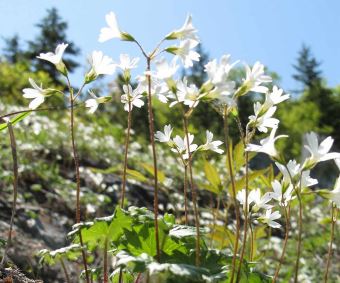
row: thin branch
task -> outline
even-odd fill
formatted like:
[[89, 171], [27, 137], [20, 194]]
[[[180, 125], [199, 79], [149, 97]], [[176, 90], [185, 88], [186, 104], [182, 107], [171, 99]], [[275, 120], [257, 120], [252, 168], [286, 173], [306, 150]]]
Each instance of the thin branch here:
[[67, 283], [71, 283], [68, 272], [67, 271], [66, 267], [62, 258], [60, 258], [60, 263], [64, 272], [65, 278]]
[[188, 156], [188, 163], [190, 182], [191, 190], [192, 194], [192, 198], [194, 209], [195, 220], [196, 232], [196, 245], [195, 250], [196, 248], [195, 260], [196, 266], [200, 266], [200, 226], [199, 213], [197, 205], [197, 193], [195, 185], [193, 180], [192, 161], [192, 156], [190, 150], [189, 138], [188, 125], [188, 121], [186, 116], [183, 112], [183, 117], [185, 133], [186, 137]]
[[[125, 141], [124, 161], [124, 165], [122, 183], [121, 202], [121, 208], [125, 207], [124, 206], [125, 193], [126, 183], [127, 161], [128, 163], [128, 150], [130, 137], [131, 123], [131, 117], [132, 111], [131, 102], [129, 99], [129, 103], [128, 105], [129, 109], [128, 116], [128, 124], [126, 136]], [[128, 92], [128, 96], [130, 95]]]
[[11, 243], [13, 226], [14, 224], [14, 220], [16, 212], [16, 208], [18, 189], [18, 161], [17, 152], [16, 141], [12, 125], [10, 122], [7, 122], [9, 132], [13, 164], [13, 194], [12, 211], [11, 215], [9, 232], [5, 250], [4, 255], [1, 261], [0, 266], [4, 266], [5, 262], [6, 264], [8, 250]]
[[[155, 144], [154, 135], [154, 119], [152, 105], [151, 82], [151, 77], [149, 73], [145, 76], [147, 77], [148, 87], [148, 111], [150, 139], [151, 143], [153, 157], [154, 177], [154, 218], [155, 232], [155, 236], [157, 256], [157, 260], [159, 263], [160, 259], [160, 246], [159, 242], [158, 219], [158, 179], [157, 160]], [[147, 72], [150, 72], [151, 68], [151, 60], [148, 56], [147, 59]]]
[[334, 237], [335, 226], [337, 219], [337, 209], [333, 202], [331, 205], [332, 206], [331, 217], [331, 233], [329, 245], [328, 250], [327, 260], [325, 273], [324, 276], [324, 283], [327, 283], [328, 279], [329, 270], [332, 254], [332, 249]]
[[239, 206], [236, 197], [236, 186], [233, 171], [232, 161], [229, 143], [229, 137], [228, 130], [229, 132], [228, 123], [227, 110], [225, 105], [224, 110], [223, 116], [224, 130], [224, 138], [226, 147], [227, 161], [228, 171], [230, 175], [231, 184], [232, 190], [232, 196], [234, 207], [236, 219], [236, 230], [234, 247], [232, 263], [231, 279], [230, 283], [231, 281], [233, 283], [235, 271], [236, 269], [236, 259], [238, 251], [238, 247], [240, 234], [240, 217]]
[[272, 283], [275, 283], [278, 277], [281, 267], [282, 266], [285, 254], [289, 236], [290, 222], [290, 206], [289, 204], [288, 208], [284, 207], [284, 212], [286, 224], [285, 231], [285, 236], [282, 251], [280, 258], [279, 263], [276, 269], [274, 277], [272, 281]]

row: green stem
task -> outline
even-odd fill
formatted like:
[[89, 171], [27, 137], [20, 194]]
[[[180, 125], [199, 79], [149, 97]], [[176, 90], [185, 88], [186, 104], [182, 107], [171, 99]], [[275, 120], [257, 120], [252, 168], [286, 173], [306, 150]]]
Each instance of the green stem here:
[[185, 216], [185, 225], [188, 225], [188, 216], [187, 199], [187, 189], [188, 179], [187, 181], [188, 177], [188, 172], [187, 172], [188, 170], [187, 165], [184, 165], [184, 171], [185, 169], [184, 176], [184, 200]]
[[124, 206], [125, 193], [126, 183], [126, 176], [128, 157], [128, 151], [130, 135], [131, 125], [131, 116], [132, 112], [131, 102], [130, 100], [129, 103], [128, 122], [127, 132], [125, 140], [125, 145], [124, 164], [123, 174], [122, 183], [121, 202], [121, 208], [125, 207]]
[[284, 258], [286, 251], [289, 236], [290, 222], [290, 206], [289, 204], [288, 208], [284, 207], [284, 212], [286, 224], [285, 231], [285, 236], [282, 251], [280, 258], [279, 263], [276, 269], [274, 277], [272, 281], [272, 283], [275, 283], [278, 277], [281, 267], [283, 263]]
[[329, 270], [332, 254], [332, 248], [334, 237], [335, 226], [337, 218], [336, 211], [337, 209], [333, 203], [330, 205], [332, 206], [331, 215], [331, 233], [329, 245], [328, 250], [327, 261], [326, 266], [326, 270], [324, 276], [324, 283], [327, 283], [328, 279]]
[[66, 267], [62, 258], [60, 258], [60, 263], [64, 272], [65, 278], [67, 283], [71, 283]]
[[[301, 252], [302, 236], [302, 232], [303, 226], [302, 221], [303, 209], [301, 197], [300, 192], [301, 194], [301, 186], [300, 186], [300, 190], [296, 190], [297, 194], [298, 202], [299, 206], [299, 210], [298, 229], [298, 237], [297, 252], [297, 256], [295, 266], [295, 268], [294, 283], [297, 283], [298, 281], [298, 277], [299, 267]], [[301, 184], [301, 178], [300, 180], [300, 184]]]
[[254, 253], [254, 245], [256, 238], [255, 240], [255, 235], [252, 227], [251, 220], [249, 223], [250, 232], [251, 240], [250, 244], [251, 242], [250, 251], [250, 259], [251, 263], [253, 261]]
[[104, 254], [103, 255], [104, 257], [103, 266], [104, 264], [103, 268], [104, 278], [104, 283], [108, 283], [108, 254], [107, 256], [108, 252], [108, 239], [105, 240], [104, 250]]
[[236, 185], [233, 171], [232, 160], [229, 142], [228, 131], [229, 131], [228, 124], [227, 110], [225, 105], [224, 110], [223, 116], [224, 130], [224, 137], [226, 148], [227, 159], [228, 169], [230, 176], [232, 191], [232, 196], [234, 207], [236, 219], [236, 230], [234, 246], [232, 263], [231, 278], [230, 282], [233, 283], [236, 269], [236, 260], [238, 251], [238, 247], [240, 235], [240, 215], [238, 202], [236, 198]]
[[188, 127], [188, 121], [186, 116], [183, 112], [184, 116], [183, 118], [184, 120], [184, 126], [187, 145], [188, 155], [188, 163], [190, 182], [191, 190], [192, 194], [192, 198], [194, 209], [195, 220], [196, 232], [196, 248], [195, 246], [196, 251], [195, 260], [196, 266], [200, 266], [200, 225], [199, 214], [197, 204], [197, 193], [196, 188], [194, 184], [193, 178], [192, 163], [192, 156], [190, 150], [189, 136]]
[[244, 257], [246, 246], [247, 241], [248, 221], [248, 201], [249, 181], [249, 155], [247, 151], [245, 153], [245, 157], [246, 165], [245, 163], [246, 168], [245, 177], [245, 208], [244, 215], [245, 219], [244, 224], [244, 230], [242, 246], [239, 262], [238, 270], [237, 274], [237, 278], [236, 282], [240, 282], [239, 281], [241, 271], [242, 263]]
[[[81, 219], [80, 204], [80, 185], [79, 162], [79, 158], [77, 153], [77, 149], [75, 140], [74, 119], [74, 97], [73, 90], [70, 83], [68, 76], [67, 79], [70, 95], [70, 123], [71, 139], [73, 155], [76, 177], [76, 223], [80, 223]], [[86, 257], [86, 253], [84, 247], [81, 231], [80, 229], [79, 232], [79, 236], [80, 244], [82, 248], [82, 256], [85, 273], [87, 283], [90, 283], [90, 280], [88, 272]]]
[[150, 139], [152, 148], [153, 159], [154, 175], [154, 217], [155, 233], [155, 237], [157, 256], [157, 260], [159, 263], [160, 259], [160, 246], [159, 242], [158, 219], [158, 180], [157, 159], [155, 146], [154, 133], [154, 119], [152, 105], [151, 82], [151, 77], [149, 73], [151, 69], [151, 61], [150, 57], [147, 57], [147, 70], [148, 74], [146, 75], [148, 84], [148, 111]]
[[7, 241], [6, 246], [3, 257], [1, 261], [0, 266], [4, 266], [5, 262], [6, 264], [8, 250], [11, 243], [13, 226], [14, 224], [14, 220], [16, 212], [16, 207], [18, 191], [18, 159], [17, 152], [16, 141], [12, 125], [10, 122], [7, 122], [9, 132], [13, 164], [13, 194], [12, 211], [11, 215], [9, 232]]

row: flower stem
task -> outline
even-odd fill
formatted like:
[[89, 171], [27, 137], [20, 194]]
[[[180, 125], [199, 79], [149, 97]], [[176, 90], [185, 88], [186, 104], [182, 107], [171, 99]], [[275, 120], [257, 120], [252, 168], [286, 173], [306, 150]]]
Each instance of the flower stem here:
[[121, 208], [125, 207], [124, 206], [125, 191], [126, 185], [126, 173], [127, 169], [128, 153], [129, 141], [130, 137], [131, 123], [131, 117], [132, 111], [131, 107], [131, 103], [129, 100], [129, 105], [128, 120], [128, 124], [126, 136], [125, 141], [125, 145], [124, 164], [123, 174], [122, 183], [121, 202]]
[[155, 236], [157, 256], [157, 260], [159, 263], [160, 259], [160, 246], [159, 242], [158, 219], [158, 180], [157, 159], [155, 146], [154, 133], [154, 119], [152, 105], [151, 82], [150, 69], [151, 71], [151, 58], [147, 56], [147, 70], [148, 74], [146, 75], [148, 84], [148, 110], [150, 139], [152, 148], [153, 159], [154, 175], [154, 218], [155, 232]]
[[[302, 235], [302, 231], [303, 227], [302, 222], [303, 209], [301, 197], [301, 187], [300, 190], [296, 190], [297, 194], [298, 201], [299, 205], [299, 210], [298, 229], [299, 229], [298, 234], [297, 254], [296, 262], [295, 264], [295, 268], [294, 283], [297, 283], [298, 281], [298, 276], [300, 259], [301, 253]], [[300, 183], [301, 185], [301, 181], [300, 179]]]
[[232, 161], [229, 143], [228, 132], [229, 131], [228, 124], [227, 110], [225, 106], [224, 108], [223, 118], [224, 128], [224, 138], [226, 147], [227, 161], [228, 171], [230, 175], [231, 184], [232, 190], [232, 196], [234, 207], [236, 219], [236, 230], [234, 247], [232, 263], [231, 278], [230, 282], [233, 283], [234, 279], [234, 276], [236, 268], [236, 259], [238, 251], [238, 247], [240, 234], [240, 217], [239, 206], [236, 197], [236, 187], [233, 170]]
[[103, 266], [104, 264], [103, 268], [104, 278], [103, 282], [106, 283], [108, 283], [108, 254], [107, 256], [108, 252], [107, 250], [108, 248], [108, 238], [107, 240], [106, 238], [104, 247], [104, 251], [103, 258], [104, 256]]
[[290, 222], [290, 206], [287, 207], [289, 208], [284, 207], [284, 212], [286, 224], [285, 231], [285, 236], [282, 250], [278, 266], [277, 266], [274, 277], [272, 281], [272, 283], [275, 283], [278, 277], [281, 266], [282, 266], [286, 250], [289, 236]]
[[188, 225], [188, 216], [187, 199], [187, 189], [188, 179], [187, 181], [188, 177], [188, 170], [187, 165], [184, 165], [184, 171], [185, 169], [184, 176], [184, 200], [185, 216], [185, 225]]
[[[75, 101], [72, 87], [71, 87], [69, 79], [67, 78], [70, 95], [70, 123], [71, 139], [73, 155], [75, 169], [76, 175], [76, 223], [80, 223], [81, 219], [80, 204], [80, 184], [79, 163], [79, 158], [77, 153], [77, 149], [75, 140], [74, 121], [74, 103]], [[79, 231], [79, 236], [80, 244], [82, 248], [82, 254], [83, 262], [86, 278], [86, 283], [91, 283], [90, 282], [87, 265], [86, 257], [86, 253], [84, 247], [81, 231], [80, 229]]]
[[60, 258], [60, 263], [64, 272], [66, 282], [69, 283], [71, 283], [66, 267], [62, 258]]
[[245, 219], [244, 224], [244, 230], [242, 246], [239, 262], [238, 270], [237, 274], [237, 278], [236, 282], [239, 282], [239, 280], [241, 269], [246, 247], [247, 240], [248, 222], [248, 201], [249, 181], [249, 154], [246, 150], [245, 155], [245, 162], [246, 160], [245, 167], [246, 170], [245, 175], [245, 206], [244, 215]]
[[18, 161], [17, 152], [16, 141], [12, 125], [10, 122], [7, 122], [9, 132], [13, 164], [13, 196], [12, 209], [8, 237], [3, 257], [1, 261], [0, 266], [4, 266], [5, 262], [6, 264], [8, 250], [11, 243], [13, 226], [14, 224], [14, 220], [16, 212], [16, 208], [18, 189]]
[[196, 266], [200, 266], [200, 225], [199, 214], [197, 204], [197, 194], [193, 179], [192, 162], [192, 158], [190, 150], [189, 136], [188, 127], [188, 121], [186, 115], [183, 113], [184, 114], [183, 119], [184, 123], [184, 127], [186, 138], [188, 154], [188, 163], [190, 182], [191, 190], [192, 194], [192, 198], [194, 209], [195, 220], [196, 232], [196, 251], [195, 262]]
[[251, 221], [249, 222], [250, 234], [251, 239], [250, 246], [250, 255], [249, 260], [252, 261], [253, 261], [254, 253], [254, 244], [256, 239], [255, 238], [256, 235], [255, 234], [253, 230], [253, 228], [251, 222]]
[[331, 233], [329, 245], [328, 250], [327, 260], [325, 273], [324, 276], [324, 283], [327, 283], [329, 270], [332, 254], [332, 247], [334, 238], [334, 234], [335, 226], [337, 219], [337, 209], [334, 204], [333, 202], [331, 205], [332, 206], [331, 215]]

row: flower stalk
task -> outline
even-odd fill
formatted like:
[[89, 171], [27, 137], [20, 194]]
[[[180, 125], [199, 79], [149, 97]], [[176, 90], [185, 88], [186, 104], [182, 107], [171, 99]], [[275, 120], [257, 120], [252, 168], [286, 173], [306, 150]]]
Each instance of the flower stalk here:
[[186, 139], [187, 144], [188, 156], [188, 161], [189, 177], [193, 203], [195, 220], [196, 232], [196, 247], [195, 262], [196, 266], [200, 266], [200, 225], [199, 214], [197, 204], [197, 193], [196, 188], [194, 184], [192, 166], [192, 155], [190, 151], [189, 133], [188, 130], [188, 118], [185, 114], [183, 109], [183, 121]]
[[128, 151], [130, 136], [131, 128], [131, 124], [132, 108], [131, 101], [129, 101], [128, 104], [129, 109], [128, 114], [128, 122], [127, 131], [125, 139], [125, 143], [124, 160], [124, 165], [122, 183], [121, 202], [121, 208], [125, 207], [124, 206], [125, 195], [126, 183], [127, 161], [128, 163]]
[[231, 184], [232, 190], [232, 196], [235, 213], [236, 219], [236, 230], [233, 254], [232, 264], [231, 277], [231, 281], [229, 282], [233, 282], [234, 280], [235, 273], [236, 269], [236, 260], [238, 251], [238, 247], [240, 235], [240, 215], [239, 206], [236, 197], [236, 188], [235, 179], [234, 177], [231, 153], [230, 149], [228, 133], [229, 131], [228, 123], [227, 108], [228, 107], [224, 106], [223, 116], [224, 132], [224, 138], [226, 147], [227, 161], [228, 171], [230, 175]]
[[14, 220], [16, 212], [16, 207], [18, 191], [18, 159], [17, 152], [16, 141], [12, 125], [9, 121], [7, 122], [10, 139], [11, 148], [13, 165], [13, 195], [12, 210], [11, 215], [10, 224], [7, 241], [6, 246], [3, 257], [0, 263], [0, 266], [3, 267], [6, 263], [8, 250], [11, 243], [13, 226], [14, 224]]
[[[74, 103], [76, 98], [78, 97], [84, 86], [84, 85], [79, 89], [78, 93], [74, 96], [74, 92], [72, 88], [68, 77], [66, 76], [70, 95], [69, 101], [70, 103], [70, 125], [71, 139], [73, 155], [75, 169], [76, 175], [76, 224], [80, 223], [81, 219], [80, 202], [80, 182], [79, 163], [79, 159], [75, 140], [74, 119]], [[90, 281], [87, 264], [86, 255], [85, 251], [82, 237], [81, 230], [79, 230], [79, 236], [80, 244], [82, 248], [82, 256], [85, 273], [87, 283], [90, 283]]]
[[333, 202], [331, 205], [331, 232], [328, 250], [327, 259], [326, 268], [324, 276], [324, 283], [326, 283], [328, 282], [328, 278], [329, 270], [332, 254], [332, 249], [334, 238], [335, 226], [337, 219], [337, 213], [338, 211]]
[[290, 206], [286, 207], [284, 207], [284, 214], [286, 223], [285, 228], [285, 236], [283, 244], [283, 246], [280, 258], [279, 263], [276, 269], [274, 277], [272, 281], [272, 283], [275, 283], [278, 278], [279, 273], [284, 260], [284, 258], [286, 251], [289, 236], [290, 222]]
[[156, 255], [158, 263], [160, 260], [160, 246], [159, 242], [158, 219], [158, 179], [157, 160], [155, 144], [154, 135], [154, 119], [152, 105], [151, 82], [150, 69], [151, 71], [151, 58], [147, 56], [147, 68], [146, 70], [148, 74], [147, 73], [148, 91], [148, 112], [149, 126], [150, 138], [152, 150], [153, 157], [154, 177], [154, 218], [155, 232], [155, 236], [157, 256]]

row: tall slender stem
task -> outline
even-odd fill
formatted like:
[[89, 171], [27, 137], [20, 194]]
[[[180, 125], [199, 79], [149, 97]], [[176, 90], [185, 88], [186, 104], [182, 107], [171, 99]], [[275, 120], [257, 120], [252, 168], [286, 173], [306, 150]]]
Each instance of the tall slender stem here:
[[254, 253], [254, 244], [256, 239], [255, 238], [256, 235], [255, 234], [253, 230], [253, 228], [251, 222], [252, 221], [249, 221], [250, 237], [251, 237], [250, 248], [250, 255], [249, 260], [252, 261], [253, 261]]
[[234, 276], [236, 268], [236, 260], [238, 251], [238, 247], [240, 234], [240, 217], [239, 206], [236, 197], [236, 187], [234, 175], [231, 155], [229, 143], [229, 137], [228, 130], [229, 132], [228, 123], [227, 110], [225, 106], [224, 109], [223, 117], [224, 129], [224, 137], [226, 148], [228, 169], [230, 176], [232, 191], [232, 196], [235, 213], [236, 219], [236, 230], [233, 255], [232, 263], [231, 278], [230, 282], [233, 283], [234, 279]]
[[104, 250], [103, 253], [104, 251], [103, 258], [104, 256], [103, 266], [104, 264], [103, 268], [104, 278], [104, 283], [108, 283], [108, 254], [107, 256], [108, 252], [108, 239], [106, 239], [105, 242], [104, 246]]
[[247, 241], [248, 221], [248, 201], [249, 181], [249, 154], [246, 150], [245, 155], [245, 162], [246, 160], [245, 169], [246, 169], [245, 176], [245, 208], [244, 215], [245, 219], [244, 224], [244, 230], [242, 246], [239, 262], [238, 270], [237, 274], [237, 278], [236, 282], [239, 282], [239, 279], [241, 270], [242, 262], [244, 257], [246, 246]]
[[195, 220], [196, 232], [196, 253], [195, 260], [196, 266], [200, 266], [200, 226], [199, 213], [197, 205], [197, 194], [193, 179], [192, 162], [192, 156], [190, 150], [189, 134], [188, 129], [188, 121], [186, 116], [183, 112], [184, 116], [183, 118], [184, 120], [184, 126], [187, 145], [188, 155], [188, 163], [190, 182], [191, 190], [192, 194], [192, 198], [194, 209]]
[[299, 206], [299, 210], [298, 229], [298, 237], [297, 252], [297, 256], [295, 266], [295, 268], [294, 283], [297, 283], [298, 281], [298, 276], [300, 259], [301, 253], [302, 235], [303, 224], [302, 221], [303, 209], [301, 197], [301, 180], [300, 181], [300, 189], [295, 191], [297, 192], [297, 195]]
[[184, 175], [184, 200], [185, 216], [185, 225], [189, 224], [188, 223], [188, 215], [187, 198], [187, 193], [188, 175], [187, 177], [188, 173], [188, 170], [187, 165], [184, 165], [184, 172], [185, 170]]
[[[79, 158], [77, 153], [77, 149], [75, 140], [74, 121], [74, 97], [73, 90], [70, 83], [70, 82], [67, 76], [67, 80], [70, 94], [70, 125], [71, 137], [73, 156], [76, 175], [76, 189], [77, 187], [76, 194], [76, 223], [80, 223], [81, 219], [80, 204], [80, 185], [79, 162]], [[86, 281], [88, 283], [90, 283], [90, 280], [87, 266], [86, 253], [84, 247], [81, 231], [81, 228], [79, 231], [79, 236], [80, 244], [82, 248], [82, 253], [83, 263], [85, 271]]]
[[337, 209], [333, 203], [330, 205], [332, 206], [331, 215], [331, 233], [329, 245], [328, 250], [327, 260], [325, 273], [324, 276], [324, 283], [327, 283], [328, 279], [329, 270], [332, 254], [332, 248], [334, 237], [334, 233], [337, 215], [336, 214]]
[[65, 278], [67, 283], [71, 283], [66, 267], [62, 258], [60, 258], [60, 263], [64, 272]]
[[[125, 207], [124, 206], [125, 191], [126, 185], [126, 173], [127, 169], [128, 153], [129, 141], [130, 137], [131, 123], [131, 116], [132, 112], [131, 102], [130, 100], [128, 106], [129, 107], [128, 118], [128, 124], [126, 136], [125, 141], [125, 145], [124, 164], [123, 174], [122, 183], [121, 202], [121, 208]], [[128, 95], [130, 95], [129, 92]]]
[[275, 283], [278, 277], [281, 266], [282, 266], [285, 254], [289, 236], [290, 222], [290, 205], [287, 206], [289, 207], [284, 206], [284, 212], [286, 224], [285, 231], [285, 236], [282, 250], [278, 266], [277, 266], [274, 277], [272, 281], [272, 283]]
[[16, 141], [12, 125], [10, 122], [7, 122], [9, 132], [13, 164], [13, 196], [12, 209], [10, 223], [9, 232], [7, 240], [6, 246], [3, 257], [1, 261], [0, 266], [2, 266], [6, 263], [8, 250], [11, 243], [13, 226], [14, 224], [14, 220], [16, 212], [16, 208], [18, 189], [18, 161], [17, 152]]
[[155, 144], [154, 135], [154, 119], [152, 105], [151, 82], [150, 69], [151, 71], [151, 61], [150, 57], [147, 57], [147, 76], [146, 74], [148, 85], [148, 110], [150, 139], [151, 143], [153, 156], [154, 178], [154, 218], [155, 232], [155, 236], [157, 256], [157, 261], [160, 261], [160, 247], [159, 242], [158, 219], [158, 179], [157, 160]]

